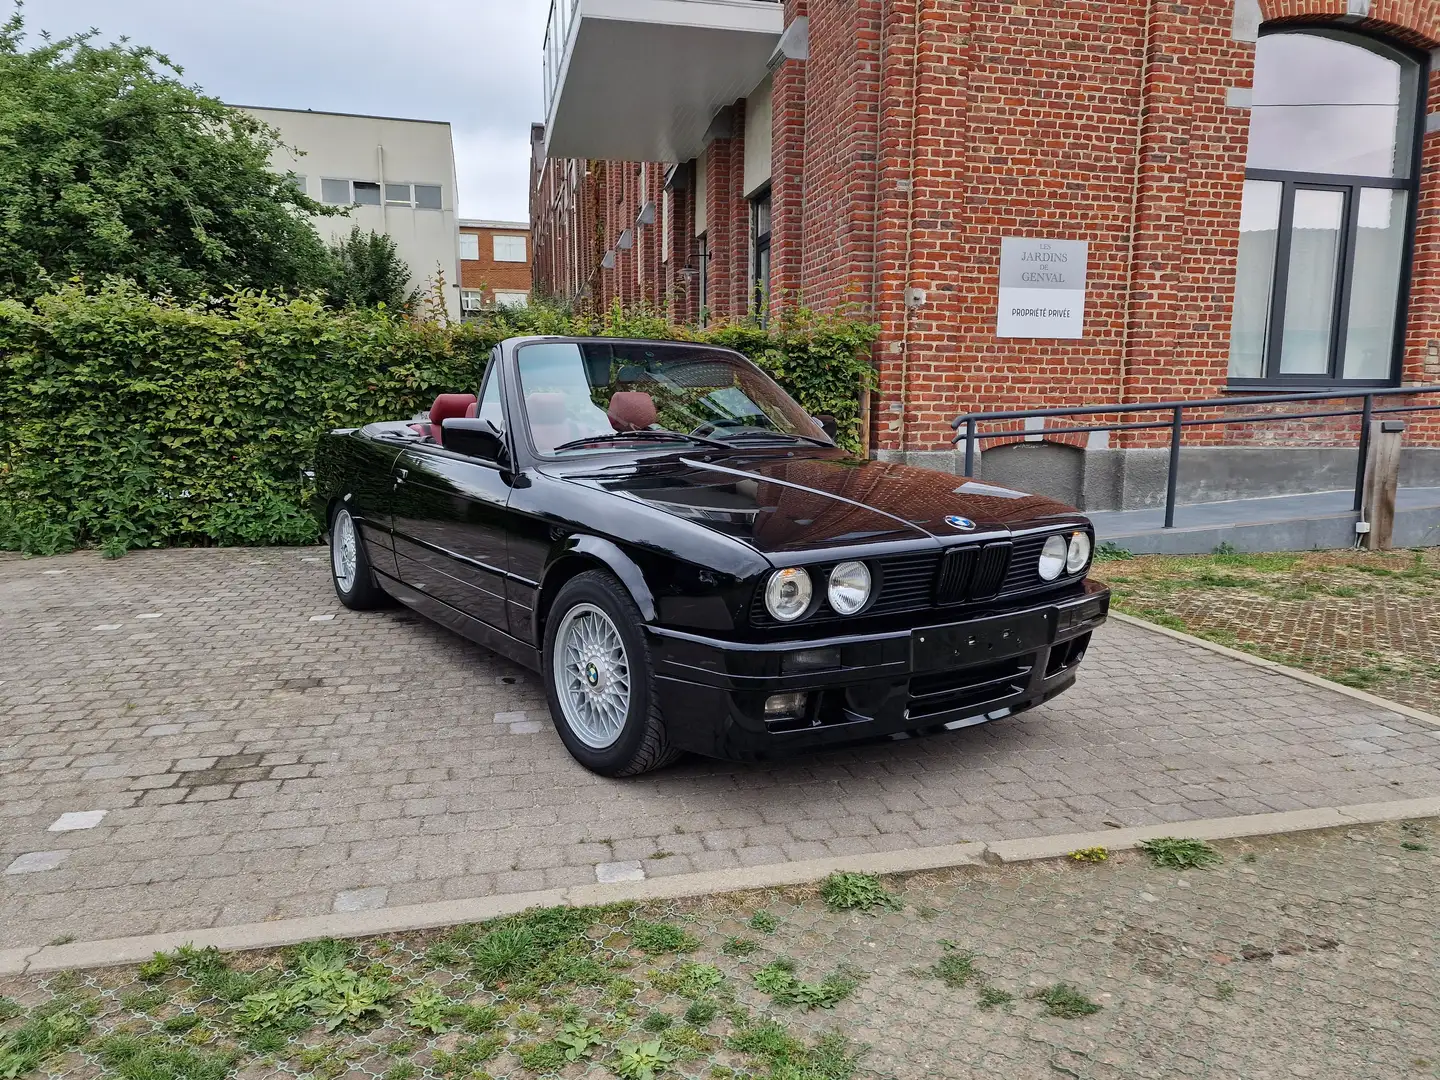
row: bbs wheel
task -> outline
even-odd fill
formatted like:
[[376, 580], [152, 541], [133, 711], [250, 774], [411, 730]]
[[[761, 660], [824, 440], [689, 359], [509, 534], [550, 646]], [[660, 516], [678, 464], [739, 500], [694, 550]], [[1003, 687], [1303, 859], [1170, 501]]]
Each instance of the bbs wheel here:
[[332, 517], [329, 534], [331, 555], [332, 575], [337, 596], [346, 607], [355, 610], [370, 610], [384, 606], [388, 598], [375, 582], [358, 526], [347, 508], [340, 506]]
[[632, 776], [659, 768], [677, 759], [681, 752], [670, 747], [653, 690], [649, 651], [641, 629], [643, 617], [623, 586], [609, 572], [588, 571], [566, 582], [556, 598], [546, 624], [543, 665], [548, 703], [556, 729], [571, 754], [586, 768], [605, 776]]

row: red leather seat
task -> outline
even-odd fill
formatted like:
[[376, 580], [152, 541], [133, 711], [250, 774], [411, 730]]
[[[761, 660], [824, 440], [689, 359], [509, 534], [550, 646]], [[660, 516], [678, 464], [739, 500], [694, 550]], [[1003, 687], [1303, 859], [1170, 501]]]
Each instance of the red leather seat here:
[[617, 432], [641, 430], [649, 428], [656, 421], [657, 409], [650, 394], [638, 391], [622, 391], [612, 394], [607, 414], [611, 425]]
[[429, 412], [430, 434], [436, 443], [443, 445], [443, 420], [453, 418], [461, 418], [471, 414], [466, 411], [475, 406], [477, 400], [475, 394], [440, 394], [435, 400]]

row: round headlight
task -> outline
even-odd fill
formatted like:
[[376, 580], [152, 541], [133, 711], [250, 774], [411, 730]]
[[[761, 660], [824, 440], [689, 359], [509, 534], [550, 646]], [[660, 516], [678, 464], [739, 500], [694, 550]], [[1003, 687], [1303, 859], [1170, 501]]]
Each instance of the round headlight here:
[[847, 561], [836, 566], [829, 575], [828, 596], [830, 606], [840, 615], [851, 615], [863, 608], [869, 598], [872, 585], [871, 573], [865, 563], [857, 561]]
[[1066, 569], [1069, 574], [1076, 574], [1083, 570], [1089, 563], [1092, 547], [1091, 542], [1087, 534], [1083, 532], [1076, 532], [1071, 536], [1066, 563]]
[[1065, 537], [1058, 534], [1049, 537], [1043, 546], [1038, 565], [1038, 571], [1041, 578], [1046, 581], [1054, 581], [1064, 573], [1069, 549]]
[[766, 585], [766, 605], [770, 615], [783, 622], [793, 621], [804, 615], [810, 606], [812, 595], [812, 585], [808, 572], [801, 568], [788, 568], [774, 571]]

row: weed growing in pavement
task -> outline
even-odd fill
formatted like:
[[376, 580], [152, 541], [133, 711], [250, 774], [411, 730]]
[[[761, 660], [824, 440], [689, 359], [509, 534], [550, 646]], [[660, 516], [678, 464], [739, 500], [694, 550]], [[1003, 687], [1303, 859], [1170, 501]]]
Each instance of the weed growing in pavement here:
[[858, 984], [857, 976], [851, 971], [838, 970], [817, 983], [804, 982], [794, 975], [794, 961], [782, 958], [758, 971], [753, 978], [756, 989], [769, 995], [777, 1004], [801, 1006], [807, 1010], [818, 1008], [832, 1008], [852, 993]]
[[616, 1048], [616, 1056], [611, 1066], [615, 1073], [626, 1080], [651, 1080], [669, 1064], [676, 1060], [676, 1055], [664, 1049], [659, 1039], [636, 1043], [621, 1043]]
[[649, 955], [694, 951], [699, 945], [699, 941], [680, 928], [668, 923], [637, 921], [631, 931], [632, 940], [637, 948]]
[[745, 957], [753, 954], [759, 948], [758, 944], [751, 939], [737, 936], [729, 936], [722, 945], [722, 952], [729, 956]]
[[1135, 558], [1132, 552], [1112, 541], [1104, 541], [1097, 545], [1094, 551], [1094, 562], [1120, 561], [1131, 560]]
[[564, 1047], [553, 1041], [520, 1043], [511, 1048], [520, 1060], [523, 1066], [532, 1072], [543, 1073], [558, 1071], [566, 1062]]
[[961, 988], [968, 984], [978, 973], [974, 965], [976, 956], [973, 952], [962, 950], [953, 942], [941, 941], [945, 952], [928, 972], [951, 988]]
[[1043, 1004], [1048, 1015], [1059, 1018], [1072, 1019], [1090, 1015], [1100, 1011], [1101, 1006], [1088, 998], [1072, 985], [1065, 983], [1058, 983], [1051, 986], [1034, 991], [1030, 996]]
[[443, 1077], [468, 1077], [475, 1073], [479, 1065], [497, 1055], [504, 1046], [504, 1040], [492, 1035], [483, 1038], [461, 1041], [453, 1052], [437, 1050], [432, 1053], [431, 1068]]
[[435, 1034], [443, 1034], [449, 1031], [451, 1014], [455, 1004], [452, 1000], [433, 986], [422, 985], [410, 993], [405, 999], [408, 1007], [406, 1022], [409, 1026]]
[[566, 1024], [565, 1028], [553, 1041], [561, 1050], [566, 1061], [573, 1062], [589, 1056], [592, 1048], [602, 1044], [604, 1034], [601, 1029], [582, 1022], [574, 1021]]
[[877, 875], [844, 872], [831, 874], [821, 885], [820, 894], [826, 905], [832, 910], [858, 910], [872, 914], [878, 907], [890, 910], [900, 910], [903, 906], [900, 900], [883, 887]]
[[843, 1037], [833, 1034], [822, 1036], [813, 1047], [807, 1047], [777, 1022], [768, 1020], [752, 1026], [745, 1026], [727, 1042], [730, 1049], [762, 1058], [769, 1065], [771, 1077], [794, 1077], [806, 1080], [849, 1080], [856, 1072], [859, 1055], [864, 1048], [853, 1048]]
[[393, 1065], [381, 1076], [381, 1080], [414, 1080], [419, 1074], [419, 1069], [411, 1062], [398, 1062]]
[[1180, 870], [1205, 868], [1222, 862], [1221, 854], [1203, 840], [1189, 838], [1162, 837], [1143, 841], [1138, 846], [1148, 855], [1156, 866]]
[[[163, 1005], [169, 1000], [168, 995], [157, 987], [143, 990], [135, 990], [120, 995], [119, 1002], [121, 1007], [134, 1012], [149, 1013]], [[9, 1018], [4, 1015], [3, 1001], [0, 1001], [0, 1020]]]
[[1429, 845], [1416, 841], [1411, 840], [1401, 841], [1400, 847], [1404, 850], [1415, 852], [1424, 852], [1430, 850]]
[[0, 1033], [0, 1078], [8, 1079], [25, 1075], [50, 1058], [80, 1043], [88, 1034], [90, 1025], [85, 1013], [93, 1010], [75, 1007], [81, 1003], [68, 996], [62, 995], [43, 1005], [31, 1010], [23, 1023], [10, 1031]]
[[1100, 846], [1079, 849], [1070, 853], [1069, 859], [1077, 862], [1090, 863], [1102, 863], [1108, 860], [1109, 853], [1107, 848]]
[[0, 1022], [8, 1021], [20, 1015], [24, 1011], [19, 1004], [7, 997], [0, 996]]
[[641, 1027], [647, 1031], [657, 1033], [664, 1031], [673, 1025], [675, 1018], [662, 1011], [656, 1010], [648, 1014], [641, 1023]]
[[775, 933], [779, 925], [779, 920], [767, 911], [761, 910], [755, 912], [749, 921], [749, 926], [753, 929], [762, 933], [769, 934]]
[[685, 1022], [697, 1027], [702, 1027], [712, 1021], [718, 1012], [718, 1006], [712, 999], [702, 998], [692, 1002], [687, 1008], [683, 1016]]
[[988, 1010], [997, 1007], [1010, 1005], [1014, 999], [1014, 995], [992, 985], [986, 984], [980, 988], [977, 997], [977, 1004], [979, 1008]]
[[1216, 989], [1216, 998], [1223, 1002], [1227, 1002], [1233, 999], [1236, 993], [1236, 987], [1233, 982], [1226, 980], [1217, 984]]

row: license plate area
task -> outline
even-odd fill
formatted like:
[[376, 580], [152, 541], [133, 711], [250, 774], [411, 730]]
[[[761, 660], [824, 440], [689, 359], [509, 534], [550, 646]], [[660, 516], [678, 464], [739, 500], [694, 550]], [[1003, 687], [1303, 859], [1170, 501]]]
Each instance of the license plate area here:
[[1051, 611], [992, 617], [964, 623], [915, 629], [911, 637], [912, 671], [917, 672], [940, 669], [951, 669], [990, 663], [1004, 658], [1038, 650], [1046, 645], [1051, 637]]

